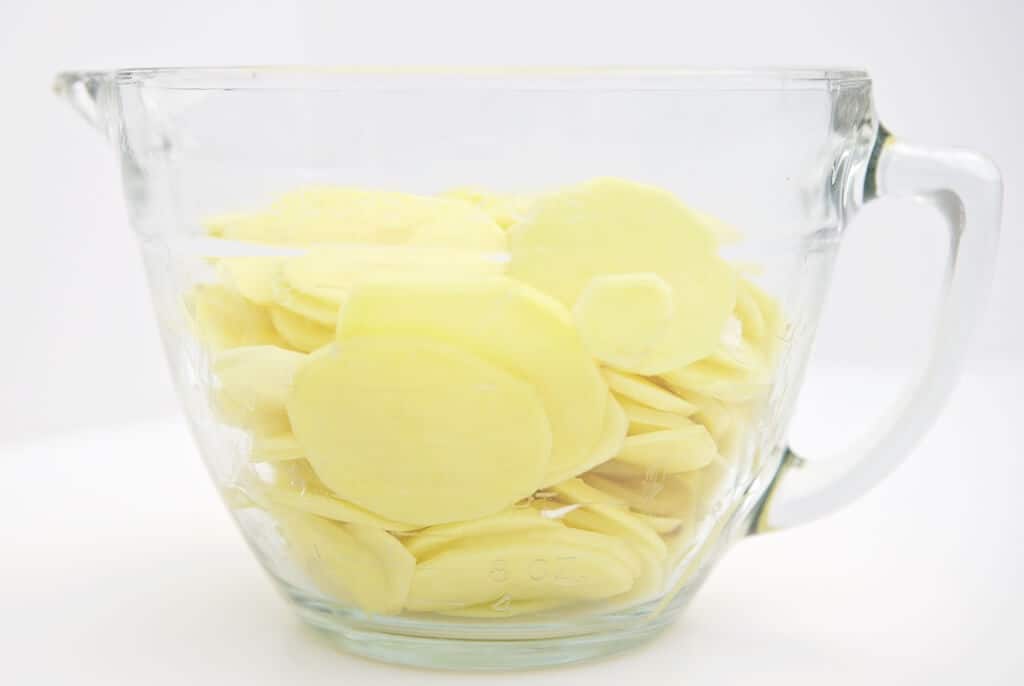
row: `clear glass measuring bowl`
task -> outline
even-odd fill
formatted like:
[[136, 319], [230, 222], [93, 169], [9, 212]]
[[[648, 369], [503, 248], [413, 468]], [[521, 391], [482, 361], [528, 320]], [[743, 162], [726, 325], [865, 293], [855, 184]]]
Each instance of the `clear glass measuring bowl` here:
[[[501, 668], [570, 662], [633, 646], [673, 621], [727, 545], [743, 535], [813, 519], [861, 494], [890, 471], [933, 420], [952, 383], [995, 253], [1002, 190], [996, 168], [975, 154], [915, 147], [891, 136], [876, 120], [868, 75], [854, 70], [398, 70], [256, 67], [61, 73], [55, 87], [115, 145], [171, 368], [202, 455], [255, 555], [305, 619], [351, 650], [387, 660], [419, 665]], [[935, 203], [949, 219], [952, 259], [934, 343], [905, 402], [861, 445], [832, 460], [809, 465], [786, 449], [786, 430], [843, 229], [863, 204], [884, 194], [918, 195]]]

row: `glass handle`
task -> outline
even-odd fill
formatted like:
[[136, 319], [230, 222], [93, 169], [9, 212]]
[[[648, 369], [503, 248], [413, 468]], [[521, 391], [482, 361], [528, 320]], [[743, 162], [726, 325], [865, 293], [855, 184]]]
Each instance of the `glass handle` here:
[[766, 497], [752, 530], [756, 532], [783, 528], [809, 522], [844, 506], [872, 488], [898, 466], [935, 420], [954, 387], [968, 343], [989, 286], [997, 249], [1002, 197], [1002, 182], [998, 168], [988, 159], [972, 152], [916, 146], [893, 137], [881, 127], [866, 173], [863, 195], [865, 202], [883, 196], [908, 196], [931, 203], [947, 220], [950, 244], [943, 294], [939, 304], [931, 346], [902, 395], [885, 419], [858, 442], [833, 458], [810, 462], [787, 450], [784, 463]]

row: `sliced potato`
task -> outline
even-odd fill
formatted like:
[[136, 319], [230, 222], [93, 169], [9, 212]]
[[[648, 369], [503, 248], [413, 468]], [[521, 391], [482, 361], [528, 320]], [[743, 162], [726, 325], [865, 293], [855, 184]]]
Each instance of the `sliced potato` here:
[[605, 415], [600, 436], [590, 455], [586, 460], [568, 465], [553, 466], [549, 465], [542, 482], [543, 487], [558, 483], [594, 467], [614, 457], [620, 451], [628, 431], [628, 422], [624, 410], [613, 394], [608, 393]]
[[717, 455], [717, 447], [706, 427], [691, 421], [687, 427], [668, 429], [627, 437], [616, 459], [620, 461], [648, 468], [657, 468], [668, 474], [696, 470], [710, 463]]
[[417, 565], [407, 603], [409, 610], [447, 612], [501, 601], [510, 602], [559, 600], [570, 601], [608, 598], [629, 591], [638, 575], [624, 560], [635, 560], [635, 554], [621, 541], [606, 535], [572, 529], [560, 525], [550, 529], [474, 538], [445, 549], [427, 561]]
[[275, 513], [282, 533], [298, 563], [325, 594], [342, 602], [353, 603], [365, 612], [381, 614], [397, 614], [402, 610], [414, 575], [415, 559], [393, 536], [378, 528], [361, 524], [342, 524], [295, 511], [280, 510]]
[[287, 418], [285, 414], [285, 404], [290, 391], [293, 377], [305, 358], [302, 354], [272, 346], [249, 346], [230, 349], [218, 353], [213, 361], [213, 371], [220, 385], [213, 393], [220, 414], [226, 421], [265, 435], [284, 433], [287, 429]]
[[272, 284], [280, 270], [283, 258], [276, 256], [241, 256], [221, 258], [218, 261], [218, 269], [224, 277], [225, 281], [233, 284], [244, 297], [256, 304], [266, 306], [273, 302]]
[[736, 300], [736, 276], [734, 270], [717, 255], [715, 239], [704, 220], [666, 191], [618, 179], [601, 178], [538, 199], [526, 218], [509, 230], [510, 275], [557, 298], [568, 307], [574, 306], [592, 278], [618, 274], [654, 273], [671, 287], [673, 314], [668, 330], [644, 356], [623, 369], [642, 374], [659, 374], [693, 362], [712, 353]]
[[439, 552], [451, 544], [469, 538], [480, 536], [492, 536], [544, 527], [557, 526], [555, 522], [541, 515], [538, 510], [528, 507], [510, 509], [482, 518], [427, 527], [404, 539], [403, 544], [418, 560], [422, 561]]
[[622, 500], [632, 509], [643, 513], [669, 517], [676, 517], [692, 509], [696, 495], [691, 484], [680, 475], [664, 475], [649, 474], [647, 478], [636, 480], [617, 480], [591, 471], [583, 476], [584, 481], [589, 485], [607, 494]]
[[665, 388], [646, 378], [606, 368], [601, 371], [609, 386], [616, 394], [648, 407], [666, 412], [672, 412], [686, 416], [694, 413], [697, 408]]
[[192, 321], [198, 338], [215, 352], [236, 347], [266, 345], [282, 347], [288, 346], [275, 328], [266, 309], [252, 303], [235, 290], [222, 285], [211, 285], [203, 284], [196, 287], [191, 294]]
[[281, 465], [277, 468], [272, 483], [264, 484], [260, 489], [267, 500], [280, 506], [300, 511], [334, 521], [363, 524], [391, 531], [402, 532], [413, 530], [416, 526], [408, 523], [391, 520], [372, 513], [354, 504], [341, 499], [327, 489], [305, 459]]
[[293, 430], [318, 476], [336, 494], [386, 518], [425, 526], [480, 517], [500, 511], [537, 490], [551, 455], [551, 429], [540, 397], [528, 383], [462, 349], [425, 338], [392, 335], [353, 337], [311, 355], [296, 375], [287, 407]]
[[270, 462], [294, 460], [305, 457], [304, 450], [295, 437], [290, 431], [274, 435], [254, 435], [252, 440], [251, 459], [255, 462]]
[[473, 205], [451, 199], [426, 197], [393, 192], [337, 187], [311, 187], [283, 194], [266, 213], [220, 217], [216, 223], [216, 235], [226, 239], [285, 245], [303, 245], [333, 243], [351, 243], [456, 247], [473, 250], [500, 251], [506, 246], [504, 232], [488, 215]]
[[627, 399], [623, 398], [618, 400], [630, 423], [629, 434], [645, 433], [665, 429], [683, 428], [688, 426], [693, 422], [687, 416], [673, 412], [667, 412], [654, 409]]
[[607, 387], [597, 368], [581, 342], [567, 311], [557, 302], [527, 286], [504, 277], [479, 276], [445, 280], [416, 278], [359, 284], [346, 301], [338, 327], [338, 341], [366, 334], [388, 333], [442, 341], [472, 353], [530, 383], [540, 395], [551, 427], [552, 449], [548, 472], [554, 476], [577, 473], [592, 463], [599, 443], [606, 433], [605, 419], [609, 403]]
[[334, 340], [334, 331], [330, 328], [299, 315], [292, 311], [276, 305], [269, 308], [271, 320], [275, 328], [288, 345], [302, 352], [310, 352], [320, 349]]
[[630, 273], [596, 276], [588, 282], [572, 310], [583, 341], [594, 356], [605, 364], [624, 369], [635, 369], [645, 367], [650, 359], [659, 355], [663, 339], [668, 333], [674, 314], [672, 289], [655, 273]]
[[441, 193], [442, 197], [458, 199], [476, 206], [494, 220], [502, 229], [507, 229], [522, 220], [532, 203], [532, 199], [528, 196], [495, 193], [472, 187], [459, 187]]

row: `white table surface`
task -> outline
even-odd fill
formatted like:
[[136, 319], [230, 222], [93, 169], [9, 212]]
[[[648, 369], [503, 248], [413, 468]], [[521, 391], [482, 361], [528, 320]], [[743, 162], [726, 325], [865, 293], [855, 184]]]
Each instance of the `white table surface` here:
[[[1020, 589], [1024, 568], [1022, 485], [1024, 465], [1017, 435], [1024, 430], [1024, 373], [994, 368], [965, 377], [937, 427], [890, 480], [848, 509], [816, 524], [740, 542], [717, 568], [683, 619], [663, 636], [639, 651], [579, 666], [511, 674], [429, 672], [388, 666], [338, 653], [299, 622], [256, 565], [216, 497], [181, 420], [130, 426], [0, 449], [0, 684], [322, 684], [487, 684], [491, 683], [682, 684], [1024, 684], [1024, 596]], [[854, 424], [876, 408], [880, 375], [848, 372], [819, 375], [809, 384], [795, 435], [812, 446], [827, 446], [854, 432]]]

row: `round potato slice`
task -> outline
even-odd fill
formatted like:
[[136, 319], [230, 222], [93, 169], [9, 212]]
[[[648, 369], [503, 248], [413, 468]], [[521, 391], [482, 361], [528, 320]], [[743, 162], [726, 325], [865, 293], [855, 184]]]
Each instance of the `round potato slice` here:
[[654, 529], [626, 509], [614, 506], [597, 504], [581, 506], [567, 513], [561, 520], [569, 527], [606, 534], [628, 542], [633, 545], [644, 547], [655, 553], [654, 558], [659, 561], [664, 559], [667, 553], [664, 542]]
[[551, 427], [552, 449], [547, 473], [555, 477], [577, 473], [592, 463], [606, 433], [605, 419], [609, 403], [607, 387], [574, 327], [567, 311], [557, 302], [527, 286], [505, 277], [484, 276], [448, 279], [416, 278], [360, 283], [344, 304], [337, 332], [339, 343], [355, 336], [386, 333], [434, 339], [456, 346], [530, 383], [540, 395]]
[[672, 388], [679, 391], [690, 391], [721, 400], [727, 403], [743, 403], [755, 399], [767, 391], [767, 381], [758, 375], [720, 364], [710, 359], [705, 359], [663, 374], [659, 377]]
[[424, 338], [392, 336], [353, 337], [313, 354], [297, 373], [287, 407], [293, 430], [318, 476], [333, 493], [384, 517], [424, 526], [481, 517], [501, 510], [537, 490], [551, 454], [551, 430], [540, 398], [529, 384], [459, 348]]
[[509, 230], [510, 275], [555, 297], [570, 308], [575, 305], [592, 278], [616, 274], [651, 273], [658, 275], [671, 289], [672, 317], [666, 332], [643, 356], [622, 368], [640, 374], [659, 374], [698, 360], [712, 353], [736, 300], [736, 276], [734, 270], [717, 255], [715, 238], [707, 228], [706, 221], [664, 190], [616, 179], [601, 178], [538, 199], [527, 217]]
[[244, 297], [256, 304], [263, 305], [269, 305], [274, 301], [272, 284], [280, 270], [283, 258], [275, 256], [242, 256], [221, 258], [218, 262], [218, 268], [226, 282], [232, 283]]
[[470, 187], [461, 187], [444, 192], [440, 196], [461, 200], [476, 206], [488, 215], [503, 229], [507, 229], [522, 220], [526, 215], [533, 200], [528, 196], [493, 193], [482, 189]]
[[629, 434], [647, 433], [653, 431], [682, 428], [689, 426], [693, 422], [686, 416], [673, 412], [666, 412], [648, 407], [623, 398], [618, 401], [630, 423]]
[[198, 338], [216, 352], [234, 347], [266, 345], [283, 347], [287, 345], [275, 328], [266, 309], [252, 303], [236, 291], [221, 285], [204, 285], [196, 286], [190, 295], [193, 323]]
[[403, 532], [415, 529], [415, 525], [384, 518], [337, 497], [325, 487], [305, 460], [298, 460], [278, 468], [272, 482], [263, 486], [261, 490], [267, 500], [277, 505], [297, 510], [333, 521], [363, 524], [391, 531]]
[[622, 462], [630, 463], [647, 468], [657, 468], [667, 474], [697, 470], [710, 463], [717, 455], [717, 447], [707, 428], [697, 423], [691, 421], [688, 427], [663, 430], [627, 437], [616, 459]]
[[473, 520], [438, 525], [425, 528], [408, 537], [403, 540], [404, 545], [418, 560], [422, 561], [439, 552], [452, 543], [476, 536], [491, 536], [534, 529], [538, 527], [558, 526], [555, 522], [542, 516], [537, 510], [529, 507], [518, 507], [503, 511], [493, 515]]
[[269, 308], [271, 321], [282, 338], [287, 342], [289, 346], [303, 352], [310, 352], [320, 349], [334, 340], [334, 331], [330, 328], [299, 315], [285, 308], [276, 305]]
[[602, 372], [610, 388], [617, 394], [645, 406], [666, 412], [672, 412], [685, 416], [691, 415], [697, 410], [695, 406], [654, 382], [646, 378], [609, 369], [603, 369]]
[[304, 457], [304, 450], [290, 430], [285, 433], [270, 436], [266, 435], [255, 435], [252, 440], [251, 459], [255, 462], [270, 462], [294, 460]]
[[693, 510], [695, 496], [692, 485], [680, 475], [650, 475], [646, 478], [638, 480], [623, 480], [613, 479], [601, 474], [591, 472], [584, 475], [583, 479], [589, 485], [607, 494], [622, 500], [632, 509], [638, 512], [660, 516], [673, 517]]
[[567, 466], [549, 466], [542, 482], [542, 486], [548, 486], [565, 480], [594, 467], [614, 457], [620, 451], [628, 431], [628, 420], [620, 404], [612, 393], [607, 393], [607, 402], [602, 432], [596, 445], [587, 459]]
[[330, 597], [345, 603], [353, 603], [365, 612], [381, 614], [397, 614], [402, 610], [415, 571], [415, 560], [393, 536], [378, 528], [361, 524], [342, 524], [294, 511], [279, 510], [275, 513], [282, 533], [298, 563], [321, 590]]
[[573, 308], [574, 316], [584, 342], [595, 357], [602, 362], [623, 369], [645, 368], [650, 358], [659, 356], [662, 342], [668, 331], [673, 318], [673, 296], [670, 286], [656, 274], [648, 273], [600, 275], [589, 281]]
[[471, 204], [451, 199], [418, 196], [394, 192], [338, 187], [312, 187], [291, 192], [282, 196], [264, 213], [219, 218], [216, 225], [217, 235], [226, 239], [285, 245], [302, 245], [332, 243], [358, 243], [384, 245], [411, 245], [456, 247], [474, 250], [500, 251], [505, 249], [505, 233], [487, 214]]
[[501, 536], [475, 538], [448, 548], [416, 567], [407, 602], [409, 610], [446, 612], [500, 601], [591, 600], [611, 597], [626, 592], [632, 587], [637, 575], [623, 560], [636, 556], [624, 543], [605, 535], [558, 526], [553, 528]]
[[269, 436], [280, 432], [281, 421], [287, 427], [285, 406], [291, 387], [293, 377], [306, 357], [302, 354], [272, 346], [247, 346], [222, 351], [213, 359], [213, 371], [220, 385], [214, 392], [217, 405], [222, 417], [228, 422], [255, 430], [259, 427], [264, 427], [259, 432]]

